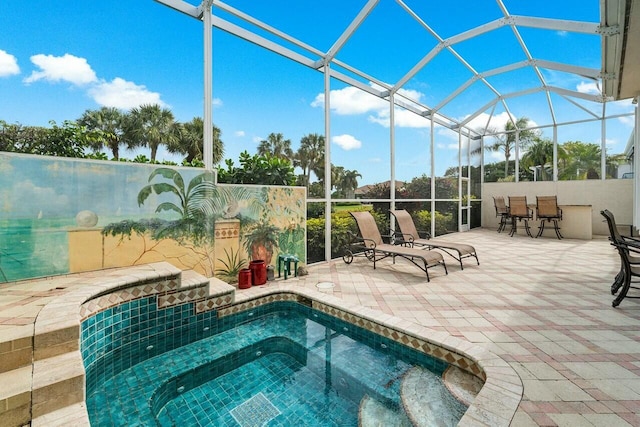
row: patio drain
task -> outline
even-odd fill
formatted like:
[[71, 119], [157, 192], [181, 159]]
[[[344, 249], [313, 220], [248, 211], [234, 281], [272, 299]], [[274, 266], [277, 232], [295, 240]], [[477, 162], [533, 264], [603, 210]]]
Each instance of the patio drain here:
[[331, 282], [320, 282], [316, 284], [316, 286], [317, 288], [323, 290], [332, 289], [335, 287], [335, 283]]

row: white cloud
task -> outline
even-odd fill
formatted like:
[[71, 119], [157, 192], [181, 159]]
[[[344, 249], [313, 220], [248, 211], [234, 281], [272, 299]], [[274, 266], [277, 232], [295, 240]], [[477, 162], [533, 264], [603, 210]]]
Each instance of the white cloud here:
[[367, 160], [371, 163], [381, 163], [382, 161], [382, 159], [378, 157], [373, 157], [375, 158], [370, 158]]
[[12, 55], [3, 50], [0, 50], [0, 77], [5, 77], [13, 75], [16, 75], [20, 73], [20, 69], [17, 62], [17, 59]]
[[633, 127], [635, 123], [635, 118], [632, 116], [625, 116], [623, 117], [619, 117], [618, 120], [621, 123], [629, 127]]
[[[416, 114], [403, 108], [396, 107], [394, 117], [396, 126], [406, 128], [428, 128], [430, 125], [430, 120], [422, 116]], [[387, 128], [390, 126], [389, 109], [387, 104], [387, 107], [376, 112], [375, 115], [370, 115], [368, 118], [369, 122], [376, 123]]]
[[214, 108], [217, 107], [222, 107], [223, 105], [223, 101], [219, 98], [214, 98], [212, 101], [212, 105]]
[[466, 125], [471, 128], [479, 131], [482, 133], [487, 125], [489, 118], [488, 129], [494, 129], [499, 131], [504, 129], [506, 124], [509, 120], [509, 115], [505, 112], [503, 112], [498, 114], [491, 117], [486, 113], [482, 113], [477, 116]]
[[65, 81], [80, 86], [95, 82], [97, 78], [95, 73], [85, 59], [68, 54], [58, 57], [51, 55], [38, 54], [30, 57], [33, 64], [40, 68], [40, 71], [33, 71], [31, 75], [23, 80], [28, 84], [36, 81], [43, 80], [54, 82]]
[[332, 142], [336, 144], [346, 151], [354, 149], [359, 149], [362, 145], [361, 141], [358, 140], [352, 136], [347, 134], [342, 134], [344, 135], [340, 135], [332, 137]]
[[595, 82], [587, 82], [581, 81], [577, 86], [576, 88], [578, 92], [583, 93], [590, 94], [594, 94], [596, 95], [602, 93], [599, 89], [598, 84]]
[[234, 132], [234, 136], [240, 137], [244, 137], [245, 135], [245, 131], [241, 130], [239, 130]]
[[263, 140], [265, 139], [263, 138], [258, 136], [254, 136], [252, 139], [253, 142], [257, 144], [258, 144]]
[[[342, 115], [356, 115], [369, 113], [368, 121], [382, 126], [388, 128], [390, 125], [389, 102], [354, 87], [346, 87], [342, 89], [334, 90], [330, 91], [331, 110], [337, 114]], [[395, 122], [396, 126], [406, 128], [426, 128], [430, 126], [430, 121], [425, 118], [403, 108], [396, 107], [395, 112]], [[418, 102], [423, 98], [424, 94], [414, 90], [401, 89], [397, 92], [407, 97], [402, 99], [404, 103], [418, 105], [411, 102], [411, 100]], [[317, 95], [311, 106], [316, 107], [320, 107], [324, 106], [324, 94], [322, 93]], [[370, 86], [379, 90], [384, 90], [381, 86], [371, 83]]]
[[[331, 110], [340, 115], [348, 115], [363, 114], [369, 112], [381, 110], [385, 108], [388, 110], [388, 102], [361, 90], [351, 86], [342, 89], [330, 91], [330, 98]], [[317, 95], [311, 105], [314, 107], [320, 107], [324, 106], [324, 94], [322, 93]]]
[[118, 77], [109, 82], [103, 80], [88, 90], [89, 95], [101, 106], [113, 107], [121, 109], [130, 109], [145, 104], [158, 104], [162, 106], [166, 105], [160, 98], [160, 93], [150, 91], [143, 85], [138, 85]]
[[568, 31], [560, 30], [555, 33], [562, 37], [564, 37], [568, 35]]

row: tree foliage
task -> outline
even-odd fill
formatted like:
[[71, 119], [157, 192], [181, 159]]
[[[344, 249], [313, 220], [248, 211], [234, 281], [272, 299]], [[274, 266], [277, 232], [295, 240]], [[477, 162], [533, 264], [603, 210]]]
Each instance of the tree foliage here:
[[[176, 138], [170, 139], [167, 144], [168, 151], [172, 153], [178, 153], [186, 156], [182, 165], [192, 165], [195, 163], [204, 165], [203, 159], [204, 147], [204, 126], [203, 119], [199, 117], [194, 117], [191, 121], [184, 123], [177, 123], [177, 134]], [[212, 164], [216, 164], [220, 162], [224, 155], [224, 145], [221, 139], [221, 130], [215, 126], [213, 126], [212, 134], [213, 138]]]
[[111, 150], [114, 160], [119, 160], [119, 148], [123, 141], [125, 121], [125, 116], [121, 111], [116, 108], [110, 107], [103, 107], [98, 110], [86, 110], [78, 121], [79, 125], [84, 126], [90, 131], [96, 132], [98, 136], [89, 146], [95, 151], [101, 150], [105, 147]]
[[179, 135], [179, 129], [172, 113], [169, 109], [163, 108], [157, 104], [146, 104], [132, 109], [127, 117], [127, 123], [125, 127], [125, 134], [130, 148], [137, 147], [148, 147], [150, 150], [150, 158], [153, 163], [156, 159], [157, 151], [161, 144], [172, 145]]
[[273, 185], [294, 185], [296, 181], [293, 166], [289, 160], [269, 155], [262, 155], [256, 154], [252, 156], [246, 151], [240, 154], [239, 162], [240, 166], [236, 167], [232, 159], [226, 159], [226, 169], [222, 167], [218, 167], [218, 182], [233, 184], [250, 184]]
[[91, 146], [101, 134], [90, 131], [74, 122], [65, 121], [60, 126], [54, 121], [50, 122], [51, 128], [25, 126], [18, 124], [9, 124], [0, 120], [0, 150], [30, 154], [86, 158], [86, 149]]

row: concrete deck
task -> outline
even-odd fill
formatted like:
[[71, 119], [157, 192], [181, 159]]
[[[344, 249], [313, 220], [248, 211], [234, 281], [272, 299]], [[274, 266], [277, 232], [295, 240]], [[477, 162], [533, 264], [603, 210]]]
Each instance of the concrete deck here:
[[[449, 276], [440, 268], [430, 269], [431, 282], [427, 283], [425, 274], [413, 265], [400, 259], [393, 265], [390, 258], [379, 262], [376, 271], [365, 258], [358, 258], [348, 266], [341, 261], [309, 267], [309, 276], [271, 282], [263, 286], [237, 291], [236, 302], [285, 286], [298, 286], [330, 294], [336, 298], [410, 321], [437, 331], [443, 331], [481, 346], [500, 356], [518, 372], [524, 385], [524, 395], [512, 426], [609, 426], [640, 425], [640, 300], [625, 299], [618, 308], [612, 308], [609, 287], [619, 267], [618, 256], [605, 238], [597, 237], [590, 241], [578, 240], [534, 239], [481, 229], [447, 236], [448, 240], [469, 243], [476, 247], [481, 265], [477, 266], [474, 259], [466, 259], [463, 272], [454, 259], [445, 256], [449, 269]], [[49, 301], [82, 282], [82, 274], [10, 284], [0, 287], [0, 337], [16, 346], [33, 335], [33, 324], [41, 308]], [[19, 348], [0, 348], [0, 352], [20, 356]], [[0, 356], [0, 364], [19, 363]], [[332, 282], [333, 288], [315, 286], [321, 282]], [[6, 401], [5, 405], [21, 405], [21, 401]], [[86, 277], [95, 277], [101, 273], [87, 273]]]

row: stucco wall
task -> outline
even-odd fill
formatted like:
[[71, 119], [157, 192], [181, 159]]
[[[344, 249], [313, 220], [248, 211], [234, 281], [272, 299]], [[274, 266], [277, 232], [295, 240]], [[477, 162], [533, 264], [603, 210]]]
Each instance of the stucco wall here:
[[616, 180], [582, 180], [578, 181], [499, 183], [484, 183], [482, 189], [482, 227], [497, 229], [498, 224], [493, 203], [493, 196], [503, 196], [508, 204], [508, 196], [527, 196], [528, 203], [535, 204], [536, 196], [557, 195], [559, 205], [592, 205], [592, 230], [594, 235], [608, 235], [607, 226], [599, 212], [605, 208], [610, 210], [615, 215], [617, 224], [628, 224], [632, 223], [633, 195], [633, 180], [623, 179]]

